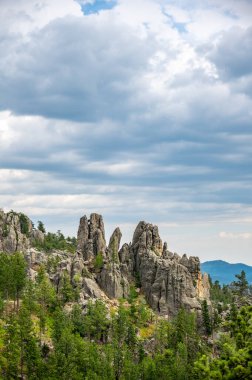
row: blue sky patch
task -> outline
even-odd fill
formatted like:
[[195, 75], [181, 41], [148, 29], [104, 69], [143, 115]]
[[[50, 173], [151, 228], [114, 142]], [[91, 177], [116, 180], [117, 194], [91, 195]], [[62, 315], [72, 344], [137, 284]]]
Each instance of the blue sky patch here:
[[109, 1], [103, 0], [97, 0], [92, 3], [81, 4], [81, 7], [84, 14], [87, 15], [98, 13], [102, 10], [106, 10], [111, 9], [116, 5], [116, 1], [114, 0]]

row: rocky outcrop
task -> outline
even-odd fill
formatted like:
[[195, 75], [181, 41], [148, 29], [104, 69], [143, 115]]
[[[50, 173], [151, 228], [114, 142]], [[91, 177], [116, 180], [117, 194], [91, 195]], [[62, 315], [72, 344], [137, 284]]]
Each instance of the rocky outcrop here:
[[2, 209], [0, 212], [0, 251], [11, 253], [16, 251], [20, 251], [25, 252], [29, 248], [30, 244], [30, 238], [32, 230], [33, 229], [31, 220], [28, 217], [21, 213], [17, 213], [13, 211], [11, 211], [5, 214]]
[[104, 224], [101, 216], [97, 214], [91, 214], [89, 219], [84, 215], [80, 220], [77, 241], [77, 251], [73, 256], [65, 252], [55, 250], [49, 254], [45, 252], [41, 252], [30, 246], [33, 241], [43, 241], [44, 234], [33, 228], [30, 220], [22, 214], [12, 212], [5, 214], [0, 210], [0, 250], [11, 252], [19, 250], [24, 252], [29, 266], [29, 275], [33, 280], [36, 276], [37, 271], [41, 264], [45, 266], [49, 277], [58, 290], [67, 276], [73, 287], [79, 291], [80, 301], [84, 306], [91, 299], [101, 298], [105, 300], [124, 298], [128, 296], [131, 285], [137, 286], [153, 310], [162, 315], [174, 316], [182, 306], [188, 310], [201, 310], [200, 299], [209, 300], [209, 283], [207, 275], [202, 275], [200, 271], [200, 263], [197, 257], [180, 256], [169, 251], [166, 243], [162, 244], [157, 226], [141, 221], [137, 226], [133, 236], [132, 244], [125, 244], [120, 248], [122, 234], [119, 228], [115, 229], [106, 248]]
[[133, 236], [132, 246], [135, 247], [137, 246], [144, 249], [151, 250], [157, 255], [160, 256], [162, 253], [163, 248], [162, 243], [162, 241], [159, 235], [158, 228], [157, 226], [153, 226], [152, 224], [145, 223], [144, 221], [140, 221], [136, 229]]
[[[204, 294], [199, 292], [197, 288], [198, 283], [197, 281], [200, 275], [200, 266], [199, 259], [195, 257], [191, 257], [188, 259], [186, 255], [181, 257], [168, 251], [166, 243], [162, 248], [162, 242], [159, 236], [157, 227], [147, 223], [140, 222], [134, 234], [133, 241], [130, 251], [133, 261], [133, 275], [139, 279], [141, 285], [141, 289], [151, 307], [160, 314], [171, 315], [176, 314], [180, 307], [184, 307], [189, 310], [201, 310], [201, 305], [198, 298]], [[206, 291], [203, 296], [208, 296]], [[202, 285], [203, 289], [206, 284]]]
[[129, 290], [128, 269], [124, 264], [120, 262], [119, 255], [119, 250], [122, 234], [119, 228], [116, 228], [111, 237], [109, 243], [106, 253], [107, 259], [101, 271], [97, 276], [97, 281], [101, 287], [110, 298], [127, 298]]
[[209, 300], [210, 298], [210, 285], [208, 275], [207, 273], [202, 274], [201, 272], [198, 272], [197, 285], [196, 284], [197, 294], [198, 298], [203, 300], [204, 299]]
[[[200, 310], [201, 306], [200, 299], [209, 298], [209, 292], [208, 277], [202, 277], [200, 270], [200, 263], [197, 257], [188, 257], [184, 255], [181, 257], [177, 254], [168, 251], [166, 242], [163, 246], [158, 230], [157, 226], [141, 221], [136, 228], [131, 245], [125, 244], [119, 249], [122, 235], [118, 227], [113, 233], [107, 249], [102, 251], [104, 261], [102, 266], [96, 275], [96, 280], [102, 290], [111, 298], [115, 298], [126, 297], [129, 291], [130, 284], [135, 283], [140, 286], [141, 290], [149, 304], [155, 311], [163, 315], [175, 315], [180, 308], [184, 307], [189, 310]], [[81, 219], [78, 237], [88, 236], [87, 229], [88, 222], [86, 217]], [[89, 259], [96, 254], [95, 252], [90, 252]], [[83, 248], [83, 241], [88, 241], [80, 238], [81, 244]], [[102, 229], [102, 234], [96, 236], [104, 236], [104, 229]], [[101, 217], [96, 215], [96, 220], [99, 221]], [[94, 239], [90, 245], [94, 245]]]
[[89, 260], [98, 255], [98, 253], [105, 254], [106, 248], [105, 234], [103, 220], [102, 216], [94, 213], [90, 215], [89, 221], [85, 215], [80, 220], [77, 238], [77, 248], [78, 252], [82, 253], [84, 260]]

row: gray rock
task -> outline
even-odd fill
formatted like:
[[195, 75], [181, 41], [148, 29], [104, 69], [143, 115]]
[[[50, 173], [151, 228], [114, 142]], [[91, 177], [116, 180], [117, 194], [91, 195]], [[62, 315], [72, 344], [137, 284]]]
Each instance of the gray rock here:
[[21, 213], [17, 213], [13, 211], [11, 211], [5, 214], [2, 210], [0, 213], [0, 251], [4, 251], [10, 253], [17, 251], [24, 252], [30, 247], [30, 236], [32, 229], [32, 223], [30, 219]]
[[162, 241], [159, 235], [158, 228], [157, 226], [153, 226], [152, 224], [145, 223], [144, 221], [140, 221], [134, 233], [133, 237], [132, 246], [136, 248], [148, 249], [153, 251], [156, 255], [161, 255], [163, 250]]
[[102, 291], [96, 282], [92, 279], [88, 278], [84, 278], [83, 280], [82, 287], [82, 293], [84, 294], [84, 298], [87, 299], [92, 298], [96, 299], [100, 299], [102, 298], [104, 293]]
[[45, 238], [45, 234], [41, 231], [37, 229], [33, 229], [31, 232], [30, 237], [30, 241], [33, 243], [37, 242], [42, 243], [43, 243]]
[[109, 298], [127, 298], [129, 291], [129, 284], [127, 276], [124, 275], [120, 264], [116, 263], [109, 263], [104, 267], [97, 277], [97, 280], [100, 286], [104, 291]]
[[110, 239], [108, 248], [108, 252], [109, 256], [113, 262], [114, 261], [119, 262], [119, 258], [118, 253], [120, 245], [122, 234], [119, 228], [117, 227], [114, 231]]
[[[109, 245], [107, 251], [107, 255], [108, 261], [104, 266], [101, 271], [97, 276], [97, 280], [101, 287], [109, 298], [123, 298], [127, 297], [129, 290], [128, 272], [128, 268], [127, 264], [121, 262], [122, 256], [119, 252], [120, 243], [122, 235], [120, 230], [117, 226], [110, 239]], [[128, 245], [124, 245], [123, 250], [125, 255], [124, 259], [126, 260], [126, 256], [129, 252], [127, 249]]]
[[[68, 276], [71, 283], [80, 293], [81, 304], [85, 306], [86, 302], [97, 298], [108, 299], [127, 297], [131, 283], [141, 287], [141, 291], [154, 311], [163, 315], [172, 316], [176, 314], [181, 307], [197, 311], [201, 309], [200, 299], [210, 300], [208, 275], [202, 275], [200, 271], [200, 263], [197, 257], [180, 256], [168, 251], [167, 244], [162, 245], [157, 226], [141, 221], [137, 226], [133, 236], [132, 244], [124, 244], [120, 250], [120, 243], [122, 235], [119, 227], [114, 230], [106, 249], [105, 232], [102, 216], [95, 214], [91, 214], [89, 219], [85, 216], [80, 219], [77, 242], [77, 252], [73, 255], [55, 250], [49, 254], [30, 247], [32, 241], [37, 240], [43, 242], [44, 236], [41, 232], [33, 229], [31, 221], [27, 218], [24, 232], [24, 217], [19, 214], [12, 212], [6, 214], [0, 209], [0, 251], [12, 252], [19, 250], [24, 252], [28, 265], [30, 278], [35, 279], [38, 269], [42, 264], [46, 267], [49, 277], [58, 290], [62, 285], [63, 276]], [[95, 261], [98, 254], [102, 255], [102, 261], [97, 266]]]
[[104, 226], [102, 216], [95, 214], [91, 214], [89, 221], [85, 215], [80, 220], [77, 238], [77, 250], [82, 253], [84, 260], [88, 260], [92, 259], [99, 253], [105, 254], [106, 246]]
[[[133, 236], [133, 241], [129, 256], [133, 258], [133, 275], [139, 277], [141, 284], [141, 289], [152, 309], [163, 315], [175, 315], [182, 306], [190, 310], [197, 310], [201, 309], [199, 298], [198, 284], [197, 280], [200, 276], [199, 258], [190, 257], [189, 260], [185, 254], [182, 258], [177, 254], [173, 254], [167, 250], [167, 245], [161, 250], [161, 241], [156, 227], [140, 221]], [[204, 283], [201, 281], [201, 286], [204, 290], [208, 281], [204, 279]], [[163, 256], [158, 256], [161, 251]]]

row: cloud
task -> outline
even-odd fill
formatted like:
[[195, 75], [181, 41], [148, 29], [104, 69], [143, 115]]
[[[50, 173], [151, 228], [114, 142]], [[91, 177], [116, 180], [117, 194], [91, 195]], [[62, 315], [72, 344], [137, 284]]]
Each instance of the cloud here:
[[246, 232], [242, 233], [238, 233], [234, 234], [236, 233], [224, 232], [220, 232], [219, 235], [220, 238], [229, 239], [251, 239], [252, 237], [252, 233]]
[[[77, 220], [81, 213], [102, 212], [110, 227], [119, 222], [126, 226], [128, 233], [141, 218], [161, 225], [162, 231], [176, 228], [176, 249], [186, 250], [187, 240], [191, 251], [218, 249], [211, 240], [228, 244], [233, 239], [218, 239], [219, 231], [225, 231], [227, 225], [233, 225], [232, 234], [236, 234], [235, 226], [239, 224], [244, 231], [249, 230], [251, 223], [252, 186], [251, 177], [251, 118], [252, 114], [250, 57], [251, 22], [247, 16], [251, 6], [247, 1], [202, 2], [150, 0], [120, 0], [113, 8], [102, 11], [98, 2], [88, 1], [91, 12], [82, 14], [80, 2], [69, 0], [51, 2], [43, 0], [39, 2], [22, 0], [17, 3], [12, 0], [1, 6], [0, 27], [2, 58], [0, 64], [1, 91], [0, 96], [0, 184], [1, 202], [6, 209], [12, 208], [28, 213], [32, 218], [43, 219], [49, 227], [55, 230], [66, 220], [65, 229], [75, 234]], [[243, 239], [244, 251], [248, 253], [247, 240]]]
[[234, 78], [238, 78], [246, 76], [252, 74], [252, 68], [250, 63], [252, 59], [251, 44], [252, 46], [252, 27], [245, 29], [238, 27], [234, 27], [223, 33], [218, 43], [210, 54], [210, 57], [213, 61], [219, 70], [222, 77], [226, 80]]
[[148, 45], [129, 30], [121, 28], [114, 20], [103, 21], [102, 25], [95, 23], [90, 19], [69, 17], [65, 19], [60, 19], [52, 22], [41, 30], [35, 33], [30, 41], [25, 43], [22, 40], [18, 48], [21, 52], [16, 56], [16, 46], [10, 45], [7, 49], [2, 66], [4, 73], [1, 77], [3, 92], [1, 98], [2, 108], [10, 109], [18, 114], [34, 114], [65, 119], [90, 121], [111, 116], [115, 118], [124, 117], [129, 110], [135, 92], [134, 109], [138, 108], [137, 99], [138, 88], [141, 81], [142, 73], [148, 65], [148, 58], [153, 47]]

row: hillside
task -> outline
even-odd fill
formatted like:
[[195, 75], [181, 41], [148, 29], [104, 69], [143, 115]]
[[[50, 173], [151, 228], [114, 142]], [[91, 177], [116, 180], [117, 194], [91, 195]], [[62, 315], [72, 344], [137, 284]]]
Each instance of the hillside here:
[[237, 263], [233, 264], [220, 260], [214, 260], [212, 261], [208, 261], [201, 264], [201, 268], [202, 272], [204, 272], [208, 273], [211, 277], [213, 282], [217, 280], [222, 284], [228, 284], [235, 280], [235, 275], [240, 273], [243, 269], [245, 271], [247, 279], [249, 283], [252, 283], [252, 267], [242, 263]]
[[[211, 289], [207, 274], [201, 275], [199, 258], [195, 257], [180, 256], [169, 251], [159, 236], [158, 227], [143, 221], [138, 223], [131, 242], [120, 247], [121, 231], [116, 227], [107, 246], [102, 215], [96, 214], [81, 217], [77, 237], [66, 237], [59, 230], [56, 234], [47, 232], [41, 220], [37, 229], [26, 215], [12, 211], [6, 214], [0, 210], [0, 379], [69, 380], [156, 380], [247, 379], [251, 378], [251, 333], [248, 326], [252, 316], [251, 296], [245, 296], [244, 288], [238, 285], [234, 290], [214, 284]], [[220, 338], [214, 342], [213, 337], [218, 335]]]

